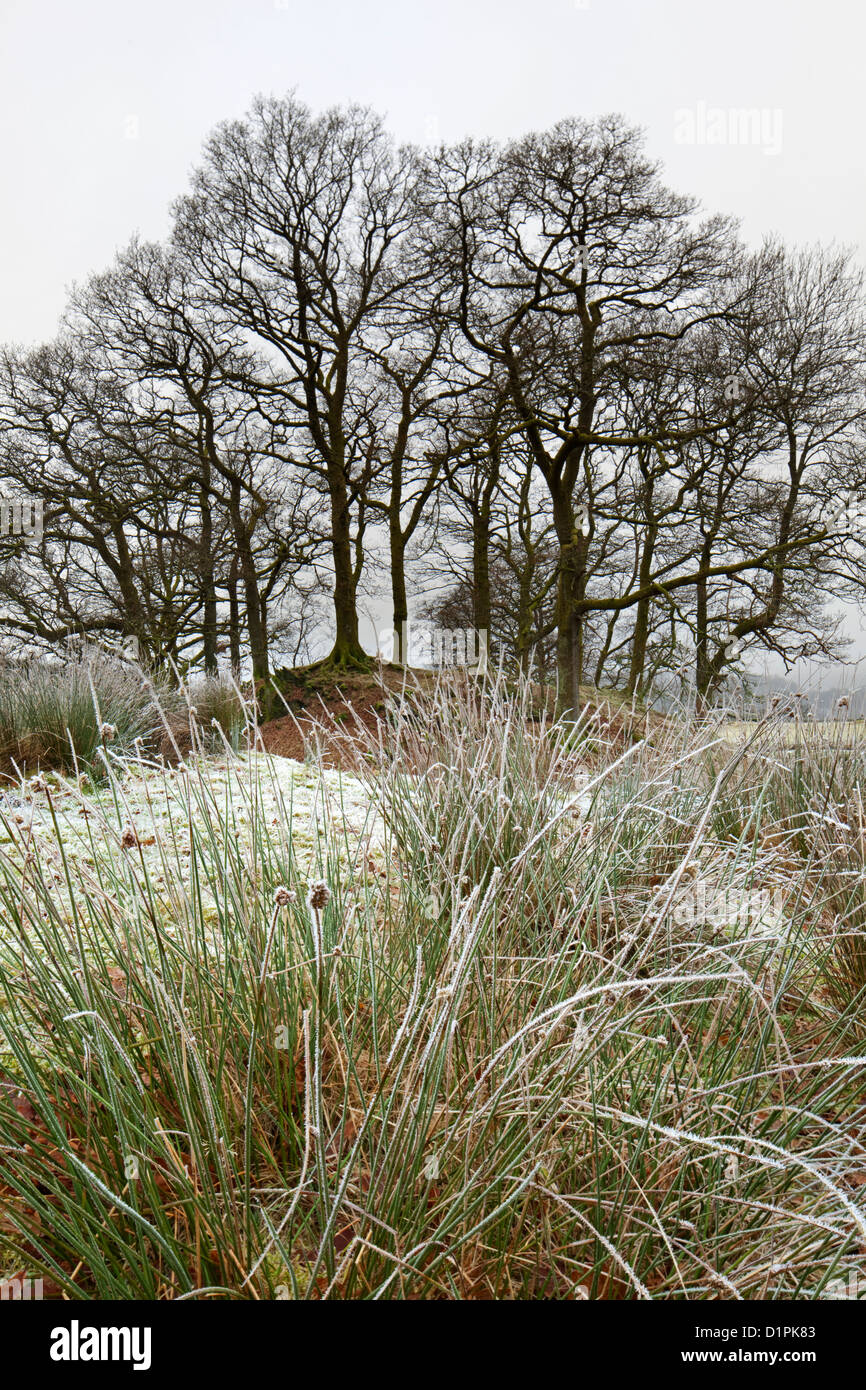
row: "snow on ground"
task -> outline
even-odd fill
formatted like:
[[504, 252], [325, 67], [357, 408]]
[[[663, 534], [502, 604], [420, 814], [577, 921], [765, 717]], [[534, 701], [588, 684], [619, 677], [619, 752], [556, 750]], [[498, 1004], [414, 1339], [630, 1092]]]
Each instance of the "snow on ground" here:
[[314, 878], [338, 832], [341, 860], [371, 869], [384, 862], [385, 828], [365, 788], [356, 778], [337, 770], [325, 770], [281, 757], [256, 754], [232, 758], [209, 758], [168, 769], [137, 764], [123, 765], [112, 782], [79, 787], [73, 779], [50, 775], [26, 780], [16, 789], [0, 793], [0, 851], [16, 859], [25, 851], [39, 859], [45, 879], [61, 888], [65, 881], [60, 843], [75, 880], [80, 870], [86, 876], [107, 857], [119, 864], [126, 855], [161, 888], [168, 873], [175, 884], [189, 882], [190, 834], [204, 836], [206, 827], [229, 834], [239, 847], [252, 853], [255, 840], [264, 835], [278, 857], [288, 845], [300, 873]]

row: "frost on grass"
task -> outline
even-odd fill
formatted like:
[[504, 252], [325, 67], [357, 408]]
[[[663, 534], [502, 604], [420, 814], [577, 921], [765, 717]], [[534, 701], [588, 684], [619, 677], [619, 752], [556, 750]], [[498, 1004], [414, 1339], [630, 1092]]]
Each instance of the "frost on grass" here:
[[[236, 758], [202, 758], [171, 768], [119, 760], [112, 762], [110, 779], [97, 785], [52, 774], [36, 776], [0, 796], [0, 853], [13, 871], [30, 865], [70, 922], [72, 900], [107, 891], [121, 904], [131, 902], [145, 884], [164, 909], [160, 927], [169, 936], [177, 933], [176, 908], [189, 898], [193, 865], [206, 919], [215, 918], [229, 860], [236, 872], [244, 866], [254, 886], [263, 846], [268, 860], [284, 864], [303, 879], [313, 876], [337, 839], [339, 850], [338, 871], [362, 877], [382, 870], [384, 835], [381, 820], [371, 810], [368, 792], [354, 777], [338, 771], [318, 769], [284, 758], [253, 754]], [[15, 934], [7, 921], [0, 928], [0, 953], [14, 948]]]
[[273, 759], [197, 761], [168, 773], [128, 765], [92, 793], [52, 779], [7, 801], [0, 869], [5, 934], [0, 959], [0, 1140], [6, 1160], [0, 1215], [33, 1269], [49, 1269], [73, 1297], [168, 1298], [210, 1295], [309, 1298], [811, 1298], [863, 1278], [865, 1253], [866, 849], [861, 810], [866, 758], [822, 743], [731, 747], [716, 730], [672, 725], [653, 739], [622, 743], [530, 717], [528, 689], [423, 698], [401, 716], [394, 747], [359, 765], [361, 780]]

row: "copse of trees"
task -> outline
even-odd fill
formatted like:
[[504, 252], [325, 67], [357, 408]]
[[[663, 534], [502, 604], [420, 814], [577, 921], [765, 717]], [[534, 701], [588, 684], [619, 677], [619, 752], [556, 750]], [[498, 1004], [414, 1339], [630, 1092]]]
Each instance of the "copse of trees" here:
[[831, 601], [863, 599], [866, 567], [857, 497], [866, 482], [866, 325], [862, 278], [844, 251], [742, 246], [731, 219], [699, 216], [694, 201], [668, 190], [636, 131], [618, 117], [565, 123], [505, 144], [471, 141], [430, 151], [396, 145], [373, 113], [353, 107], [315, 115], [292, 97], [256, 101], [246, 119], [224, 123], [211, 134], [166, 246], [132, 242], [111, 268], [75, 290], [55, 341], [34, 351], [8, 347], [0, 357], [0, 446], [3, 496], [33, 495], [43, 502], [42, 535], [0, 537], [0, 621], [7, 643], [50, 648], [84, 632], [136, 644], [151, 665], [215, 671], [222, 652], [266, 693], [280, 660], [308, 659], [326, 623], [333, 638], [328, 664], [342, 670], [370, 663], [359, 638], [359, 605], [386, 570], [396, 631], [422, 606], [488, 631], [500, 659], [558, 681], [564, 710], [577, 710], [582, 681], [646, 696], [661, 673], [691, 667], [699, 701], [711, 702], [731, 665], [756, 648], [785, 659], [842, 651]]

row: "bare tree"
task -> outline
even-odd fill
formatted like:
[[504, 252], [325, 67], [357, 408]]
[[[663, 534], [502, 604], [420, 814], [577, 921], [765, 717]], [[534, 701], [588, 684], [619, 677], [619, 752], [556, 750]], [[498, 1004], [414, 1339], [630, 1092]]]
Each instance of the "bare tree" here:
[[[657, 170], [641, 153], [638, 133], [614, 117], [596, 123], [565, 121], [546, 133], [513, 142], [501, 153], [486, 146], [466, 145], [439, 156], [442, 199], [451, 225], [460, 325], [472, 347], [499, 363], [536, 464], [549, 488], [560, 552], [557, 615], [560, 679], [567, 708], [577, 710], [583, 656], [584, 616], [593, 605], [587, 596], [587, 555], [592, 533], [578, 526], [576, 493], [593, 445], [624, 446], [637, 442], [616, 432], [599, 433], [598, 417], [612, 386], [611, 365], [619, 354], [648, 338], [680, 339], [711, 313], [706, 296], [732, 252], [732, 228], [719, 217], [694, 226], [692, 201], [669, 192], [659, 181]], [[659, 422], [656, 438], [672, 437], [672, 430]]]
[[175, 239], [195, 265], [210, 300], [268, 353], [270, 370], [255, 382], [260, 411], [292, 441], [293, 459], [328, 502], [336, 634], [330, 660], [339, 665], [367, 664], [358, 636], [357, 590], [362, 554], [353, 524], [381, 460], [370, 378], [371, 356], [380, 353], [392, 316], [430, 271], [424, 257], [400, 254], [417, 229], [425, 201], [419, 197], [420, 166], [410, 150], [397, 151], [376, 116], [358, 107], [314, 117], [300, 102], [259, 98], [247, 119], [223, 124], [210, 137], [190, 195], [178, 202]]

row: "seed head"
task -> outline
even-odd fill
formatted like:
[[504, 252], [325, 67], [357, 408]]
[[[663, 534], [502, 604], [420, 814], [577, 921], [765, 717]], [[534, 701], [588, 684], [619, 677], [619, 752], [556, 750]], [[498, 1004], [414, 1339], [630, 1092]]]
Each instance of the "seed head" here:
[[315, 881], [310, 887], [308, 898], [308, 903], [311, 909], [317, 912], [322, 912], [331, 899], [332, 895], [329, 886], [323, 881]]
[[117, 731], [115, 726], [108, 723], [101, 724], [100, 733], [101, 739], [105, 742], [112, 742], [116, 736]]
[[121, 848], [125, 850], [134, 848], [139, 846], [140, 842], [135, 829], [131, 824], [127, 824], [124, 828], [121, 837]]
[[281, 884], [276, 889], [274, 893], [274, 904], [278, 907], [284, 907], [296, 901], [296, 893]]

